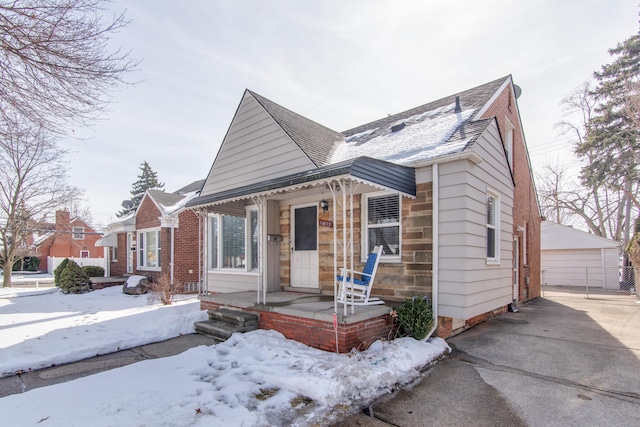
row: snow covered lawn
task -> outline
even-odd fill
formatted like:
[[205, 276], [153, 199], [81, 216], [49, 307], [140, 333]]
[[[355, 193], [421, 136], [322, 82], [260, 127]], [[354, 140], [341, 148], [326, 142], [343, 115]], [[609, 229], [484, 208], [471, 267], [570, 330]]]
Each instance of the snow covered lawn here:
[[0, 289], [0, 377], [23, 371], [34, 370], [160, 341], [194, 332], [193, 322], [207, 319], [206, 313], [199, 310], [199, 302], [195, 296], [179, 296], [171, 306], [163, 306], [160, 302], [150, 303], [147, 295], [138, 296], [124, 295], [120, 286], [78, 295], [65, 295], [55, 288], [27, 289]]
[[[376, 342], [368, 350], [344, 355], [321, 351], [287, 339], [278, 332], [259, 330], [244, 334], [235, 334], [226, 342], [212, 346], [196, 347], [176, 356], [139, 362], [65, 383], [35, 389], [0, 399], [0, 410], [7, 425], [22, 426], [255, 426], [323, 425], [341, 418], [345, 413], [365, 406], [377, 398], [417, 378], [422, 368], [450, 349], [443, 339], [427, 342], [404, 338], [389, 342]], [[121, 294], [119, 286], [81, 295], [54, 294], [13, 298], [0, 298], [0, 364], [3, 372], [40, 367], [164, 339], [193, 331], [193, 321], [206, 317], [194, 300], [180, 301], [172, 306], [148, 305], [146, 296], [134, 297]]]

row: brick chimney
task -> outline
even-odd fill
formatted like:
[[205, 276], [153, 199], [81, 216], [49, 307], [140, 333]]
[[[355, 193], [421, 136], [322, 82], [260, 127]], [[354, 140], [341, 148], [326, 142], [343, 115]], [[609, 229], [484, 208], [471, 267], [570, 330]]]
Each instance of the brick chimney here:
[[57, 210], [56, 213], [56, 231], [60, 232], [61, 231], [65, 231], [70, 232], [70, 212], [66, 210]]

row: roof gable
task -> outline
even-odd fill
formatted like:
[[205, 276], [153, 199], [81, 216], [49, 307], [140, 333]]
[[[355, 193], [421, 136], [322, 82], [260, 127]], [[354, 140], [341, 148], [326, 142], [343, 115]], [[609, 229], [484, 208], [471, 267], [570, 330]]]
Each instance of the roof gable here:
[[620, 246], [618, 242], [613, 240], [594, 235], [581, 230], [547, 221], [543, 221], [541, 225], [541, 250], [572, 249], [616, 248]]
[[[216, 157], [202, 190], [202, 195], [212, 194], [228, 189], [251, 184], [272, 178], [315, 168], [317, 164], [301, 147], [309, 148], [304, 144], [294, 142], [291, 135], [295, 137], [299, 132], [294, 132], [303, 122], [313, 127], [312, 122], [251, 92], [246, 90]], [[294, 121], [299, 126], [294, 126]], [[283, 127], [287, 128], [288, 132]]]
[[344, 137], [341, 133], [337, 132], [281, 106], [251, 91], [248, 91], [263, 107], [270, 116], [275, 120], [291, 139], [313, 162], [318, 167], [324, 166], [330, 163], [330, 154], [336, 142], [342, 141]]

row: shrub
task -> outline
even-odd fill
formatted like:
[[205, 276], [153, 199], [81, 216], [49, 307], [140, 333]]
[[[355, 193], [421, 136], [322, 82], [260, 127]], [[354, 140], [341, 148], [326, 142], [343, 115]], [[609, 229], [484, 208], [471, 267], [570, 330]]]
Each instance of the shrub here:
[[91, 289], [88, 282], [89, 278], [79, 265], [74, 261], [69, 261], [60, 274], [60, 289], [65, 293], [82, 293], [87, 292]]
[[149, 283], [150, 289], [152, 293], [149, 297], [149, 301], [152, 302], [158, 299], [165, 305], [171, 305], [174, 295], [178, 294], [181, 286], [177, 281], [172, 283], [168, 274], [164, 273], [157, 278], [150, 278]]
[[37, 257], [33, 256], [29, 257], [29, 261], [25, 263], [25, 270], [33, 272], [38, 271], [39, 263], [40, 265], [40, 259]]
[[104, 277], [105, 269], [99, 266], [86, 265], [81, 267], [82, 269], [88, 277]]
[[405, 301], [397, 310], [398, 321], [402, 332], [406, 335], [410, 336], [418, 340], [424, 339], [434, 326], [432, 303], [427, 296], [422, 297], [416, 296]]
[[60, 287], [60, 276], [62, 272], [66, 267], [70, 260], [66, 257], [58, 266], [54, 271], [54, 282], [57, 287]]

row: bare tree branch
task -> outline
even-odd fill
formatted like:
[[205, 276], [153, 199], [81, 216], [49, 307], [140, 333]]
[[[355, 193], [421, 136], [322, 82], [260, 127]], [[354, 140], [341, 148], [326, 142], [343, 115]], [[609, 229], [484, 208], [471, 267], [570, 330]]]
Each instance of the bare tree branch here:
[[85, 126], [107, 107], [112, 98], [108, 94], [114, 87], [125, 82], [123, 76], [136, 68], [138, 62], [130, 57], [130, 53], [119, 50], [110, 51], [109, 43], [111, 36], [129, 24], [122, 13], [107, 21], [102, 20], [107, 0], [0, 0], [0, 121], [10, 121], [19, 115], [36, 126], [54, 133], [60, 133], [65, 126]]

